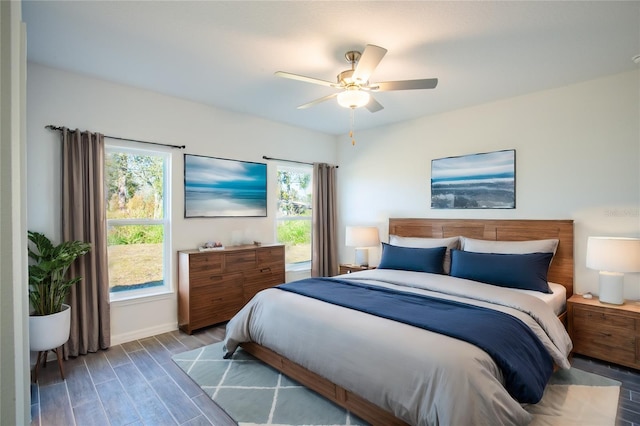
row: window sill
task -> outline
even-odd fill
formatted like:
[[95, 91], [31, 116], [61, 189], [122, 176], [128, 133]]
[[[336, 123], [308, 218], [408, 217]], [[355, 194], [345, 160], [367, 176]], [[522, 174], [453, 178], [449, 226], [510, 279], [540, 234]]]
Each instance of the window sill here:
[[151, 293], [147, 292], [136, 292], [134, 291], [121, 293], [114, 297], [114, 294], [110, 294], [110, 303], [115, 305], [124, 306], [137, 304], [154, 302], [154, 301], [172, 298], [175, 296], [175, 292], [166, 289], [165, 289]]
[[302, 262], [298, 263], [286, 264], [285, 269], [286, 272], [291, 272], [310, 271], [311, 269], [311, 263], [310, 261], [308, 262]]

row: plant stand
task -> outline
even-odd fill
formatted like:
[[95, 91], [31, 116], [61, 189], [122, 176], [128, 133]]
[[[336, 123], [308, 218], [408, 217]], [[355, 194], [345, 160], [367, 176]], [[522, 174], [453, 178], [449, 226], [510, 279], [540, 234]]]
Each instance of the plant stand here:
[[37, 360], [34, 368], [33, 381], [36, 384], [38, 380], [38, 371], [41, 360], [44, 368], [46, 368], [47, 356], [49, 351], [54, 352], [56, 355], [59, 369], [62, 379], [65, 380], [65, 378], [62, 363], [62, 346], [48, 350], [38, 352]]

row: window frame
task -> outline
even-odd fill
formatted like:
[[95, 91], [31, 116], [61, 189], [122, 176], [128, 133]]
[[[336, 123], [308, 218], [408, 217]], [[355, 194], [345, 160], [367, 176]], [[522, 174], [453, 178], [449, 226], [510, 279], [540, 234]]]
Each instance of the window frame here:
[[[311, 209], [311, 215], [307, 216], [281, 216], [279, 213], [278, 203], [280, 202], [280, 184], [277, 178], [278, 171], [283, 169], [296, 170], [307, 172], [311, 176], [309, 193], [310, 192], [313, 200], [313, 166], [304, 164], [294, 165], [287, 163], [278, 162], [276, 165], [276, 192], [277, 190], [276, 203], [275, 224], [274, 229], [276, 242], [281, 243], [277, 238], [278, 234], [278, 224], [282, 221], [302, 220], [312, 222], [313, 218], [313, 210]], [[285, 271], [302, 271], [311, 269], [311, 264], [312, 248], [310, 248], [310, 257], [308, 261], [292, 263], [285, 263]], [[313, 231], [311, 228], [311, 235]]]
[[[109, 291], [110, 302], [114, 302], [166, 295], [175, 292], [172, 285], [171, 240], [171, 169], [172, 154], [169, 150], [156, 147], [150, 148], [129, 144], [105, 141], [105, 156], [111, 152], [117, 152], [138, 155], [155, 156], [163, 158], [163, 199], [162, 203], [163, 213], [163, 219], [108, 219], [105, 212], [105, 225], [107, 233], [110, 226], [143, 225], [163, 225], [163, 285], [145, 288], [113, 292]], [[107, 182], [105, 172], [105, 187]]]

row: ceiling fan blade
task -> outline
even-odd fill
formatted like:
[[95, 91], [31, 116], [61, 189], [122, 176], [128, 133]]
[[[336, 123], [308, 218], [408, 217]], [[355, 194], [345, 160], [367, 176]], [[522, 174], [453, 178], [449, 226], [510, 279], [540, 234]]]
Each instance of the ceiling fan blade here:
[[438, 78], [432, 78], [430, 79], [425, 79], [409, 80], [397, 81], [381, 82], [373, 84], [370, 87], [372, 91], [385, 91], [404, 90], [427, 89], [432, 89], [436, 87], [438, 82]]
[[374, 45], [369, 44], [365, 48], [355, 68], [352, 79], [356, 81], [360, 80], [362, 83], [366, 83], [375, 69], [387, 52], [387, 49]]
[[334, 93], [317, 99], [302, 105], [298, 106], [297, 109], [305, 109], [311, 107], [315, 105], [333, 98], [337, 96], [338, 94], [339, 93]]
[[370, 100], [369, 101], [365, 106], [371, 113], [373, 113], [381, 110], [385, 108], [372, 96], [370, 96]]
[[287, 78], [315, 84], [331, 87], [340, 87], [340, 85], [336, 83], [332, 82], [311, 77], [304, 76], [281, 71], [278, 71], [273, 74], [279, 77]]

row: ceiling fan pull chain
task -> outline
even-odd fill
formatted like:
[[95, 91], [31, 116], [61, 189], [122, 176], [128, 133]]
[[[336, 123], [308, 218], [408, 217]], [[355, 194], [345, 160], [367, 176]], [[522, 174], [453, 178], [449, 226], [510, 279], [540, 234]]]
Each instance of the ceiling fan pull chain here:
[[350, 108], [350, 128], [349, 137], [351, 138], [352, 146], [355, 146], [355, 140], [353, 137], [354, 120], [355, 108]]

